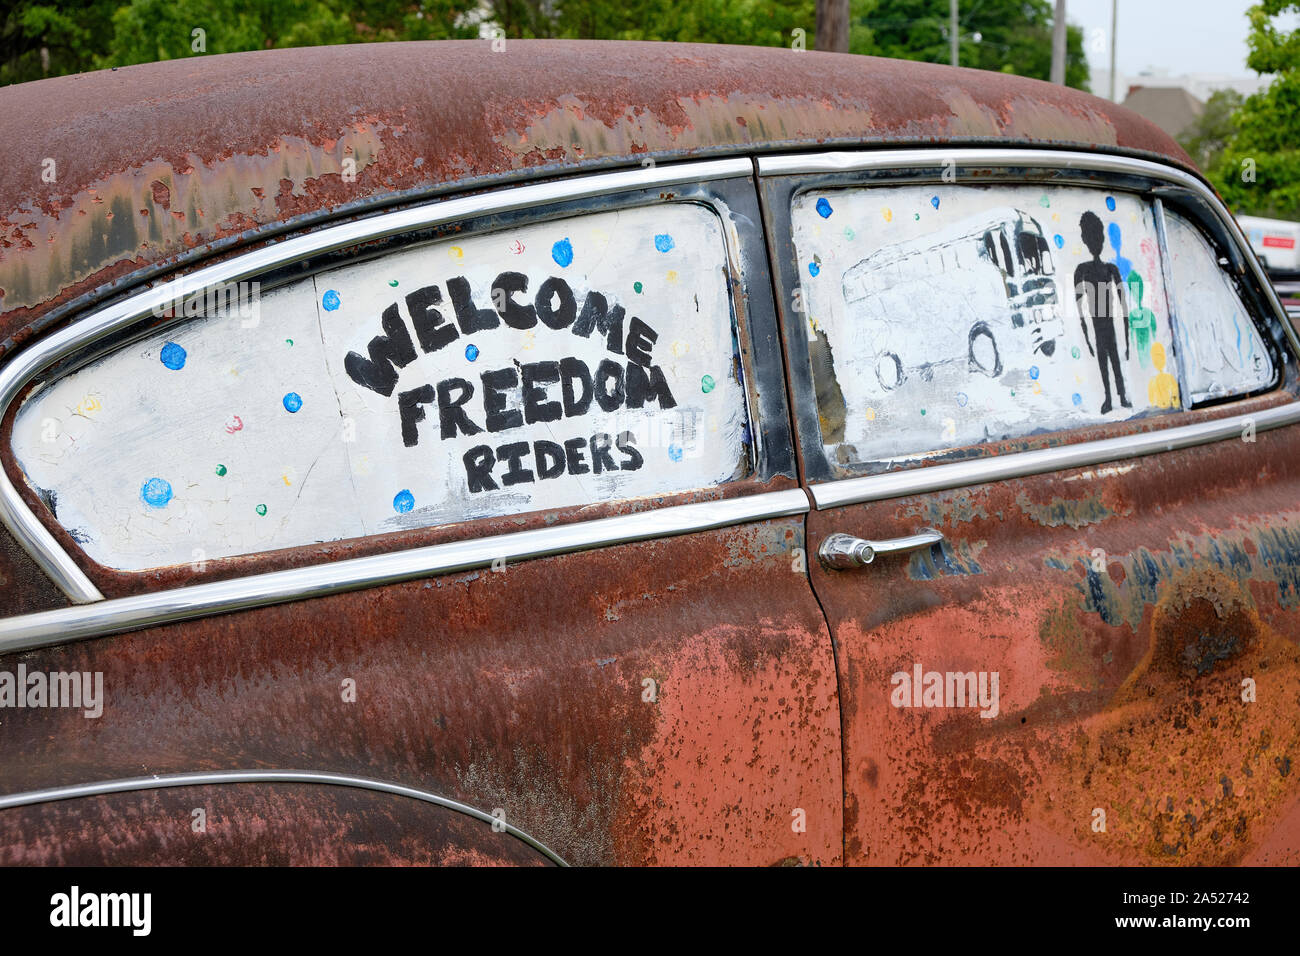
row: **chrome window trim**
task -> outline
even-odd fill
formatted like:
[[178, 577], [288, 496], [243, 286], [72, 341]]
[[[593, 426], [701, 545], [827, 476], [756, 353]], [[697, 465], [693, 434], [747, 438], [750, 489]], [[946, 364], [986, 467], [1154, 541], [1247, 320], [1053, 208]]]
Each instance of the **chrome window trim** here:
[[[135, 294], [78, 320], [15, 356], [0, 368], [0, 421], [20, 391], [51, 365], [81, 349], [123, 329], [171, 303], [222, 283], [233, 283], [325, 253], [449, 222], [570, 200], [595, 197], [623, 191], [752, 176], [754, 167], [749, 159], [731, 158], [586, 175], [576, 178], [511, 187], [485, 194], [447, 199], [319, 229], [307, 234], [274, 243], [224, 262], [214, 264]], [[6, 473], [0, 468], [0, 520], [51, 579], [74, 602], [83, 604], [105, 600], [103, 595], [25, 503]]]
[[811, 506], [804, 489], [795, 488], [782, 491], [762, 492], [727, 499], [655, 508], [636, 513], [349, 559], [183, 587], [0, 619], [0, 655], [188, 620], [213, 614], [266, 606], [440, 574], [490, 567], [495, 560], [517, 561], [730, 526], [746, 522], [806, 514]]
[[343, 774], [307, 771], [265, 770], [197, 772], [103, 781], [0, 796], [0, 811], [18, 807], [111, 794], [183, 787], [253, 783], [289, 783], [340, 786], [412, 798], [461, 813], [503, 830], [562, 867], [569, 866], [560, 856], [539, 841], [507, 821], [465, 804], [419, 789], [376, 779]]
[[[1026, 476], [1159, 453], [1239, 437], [1250, 422], [1259, 431], [1300, 423], [1300, 401], [1250, 414], [1238, 415], [1191, 425], [1168, 424], [1150, 432], [940, 465], [921, 465], [897, 472], [812, 483], [808, 488], [818, 510]], [[929, 148], [862, 152], [839, 151], [759, 157], [757, 161], [760, 177], [863, 171], [882, 171], [942, 167], [946, 162], [976, 167], [1025, 167], [1067, 169], [1140, 176], [1185, 188], [1206, 202], [1235, 242], [1244, 262], [1248, 264], [1295, 356], [1300, 356], [1300, 338], [1241, 228], [1211, 189], [1200, 179], [1180, 169], [1146, 160], [1110, 154], [1036, 149]]]
[[1300, 402], [1294, 402], [1253, 413], [1101, 440], [862, 477], [812, 484], [809, 489], [818, 510], [961, 487], [1128, 459], [1241, 437], [1250, 423], [1258, 432], [1300, 423]]

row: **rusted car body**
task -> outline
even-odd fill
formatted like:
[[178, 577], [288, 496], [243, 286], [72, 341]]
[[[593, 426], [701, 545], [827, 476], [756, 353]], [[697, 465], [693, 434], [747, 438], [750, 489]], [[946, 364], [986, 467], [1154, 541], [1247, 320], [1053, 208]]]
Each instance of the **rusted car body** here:
[[[201, 57], [0, 89], [0, 132], [14, 155], [0, 170], [0, 402], [5, 503], [0, 540], [0, 671], [103, 674], [103, 714], [36, 706], [0, 708], [0, 861], [9, 864], [403, 863], [752, 864], [1293, 864], [1300, 860], [1300, 789], [1291, 763], [1300, 751], [1300, 437], [1295, 335], [1241, 235], [1179, 146], [1137, 115], [1079, 92], [994, 73], [798, 51], [680, 45], [489, 41], [340, 47]], [[434, 521], [156, 564], [115, 559], [139, 542], [115, 531], [88, 540], [13, 437], [47, 390], [180, 325], [183, 310], [160, 311], [185, 276], [204, 286], [255, 278], [268, 290], [424, 248], [466, 250], [475, 238], [585, 216], [681, 215], [684, 206], [713, 210], [725, 228], [722, 276], [738, 344], [733, 371], [717, 377], [745, 407], [744, 466], [730, 480], [650, 494], [593, 493], [586, 499]], [[1181, 210], [1221, 255], [1273, 368], [1268, 385], [1146, 416], [1032, 428], [877, 467], [830, 454], [835, 391], [858, 420], [850, 375], [824, 376], [802, 298], [826, 260], [808, 262], [795, 237], [799, 197], [823, 189], [810, 237], [869, 189], [949, 188], [1042, 186], [1043, 237], [1068, 190], [1110, 190]], [[891, 704], [894, 677], [917, 670], [1001, 675], [997, 713]], [[887, 546], [843, 557], [825, 546], [835, 534]], [[841, 231], [855, 242], [904, 217], [888, 208], [873, 228]], [[65, 411], [94, 419], [101, 400]], [[438, 428], [432, 404], [413, 429]]]

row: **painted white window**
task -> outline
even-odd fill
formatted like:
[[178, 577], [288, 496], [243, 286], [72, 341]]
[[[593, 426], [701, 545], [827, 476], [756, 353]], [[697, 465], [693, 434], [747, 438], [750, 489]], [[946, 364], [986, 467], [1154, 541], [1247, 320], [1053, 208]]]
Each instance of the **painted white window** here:
[[1268, 385], [1274, 378], [1273, 363], [1264, 343], [1213, 248], [1198, 229], [1177, 214], [1166, 210], [1166, 237], [1174, 286], [1177, 290], [1176, 316], [1187, 390], [1192, 402], [1253, 392]]
[[[926, 456], [977, 443], [1172, 412], [1208, 394], [1235, 394], [1268, 384], [1273, 374], [1267, 351], [1204, 241], [1189, 225], [1172, 234], [1174, 280], [1186, 323], [1182, 339], [1172, 327], [1154, 208], [1133, 194], [1078, 187], [941, 185], [812, 190], [795, 195], [792, 220], [823, 443], [830, 461], [842, 465]], [[1203, 366], [1197, 350], [1189, 400], [1180, 386], [1180, 358], [1197, 336], [1215, 343]], [[1229, 332], [1242, 351], [1226, 358]], [[1185, 274], [1198, 271], [1196, 285]]]
[[28, 480], [93, 560], [112, 568], [135, 570], [474, 519], [713, 487], [748, 472], [750, 435], [734, 343], [724, 230], [716, 214], [702, 205], [672, 204], [580, 216], [427, 244], [321, 274], [169, 328], [60, 379], [25, 402], [16, 419], [13, 448]]

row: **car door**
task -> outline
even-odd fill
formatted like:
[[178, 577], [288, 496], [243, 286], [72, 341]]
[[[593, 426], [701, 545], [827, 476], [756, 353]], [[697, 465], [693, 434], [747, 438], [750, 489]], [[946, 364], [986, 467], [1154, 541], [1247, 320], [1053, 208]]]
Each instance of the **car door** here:
[[1300, 437], [1294, 335], [1234, 223], [1201, 180], [1163, 164], [1108, 155], [1020, 150], [934, 149], [764, 158], [760, 163], [765, 218], [772, 243], [804, 474], [816, 505], [807, 520], [812, 582], [832, 628], [844, 715], [845, 861], [884, 864], [1294, 864], [1300, 857], [1300, 792], [1293, 764], [1300, 745], [1300, 550]]
[[[9, 673], [0, 775], [0, 858], [7, 862], [311, 862], [834, 863], [842, 848], [839, 705], [828, 631], [804, 566], [806, 493], [798, 487], [752, 164], [738, 159], [572, 177], [405, 207], [303, 232], [121, 298], [45, 337], [0, 369], [6, 419], [5, 532], [67, 595], [36, 612], [15, 595], [0, 626], [0, 682]], [[29, 676], [90, 675], [78, 703], [25, 693]]]

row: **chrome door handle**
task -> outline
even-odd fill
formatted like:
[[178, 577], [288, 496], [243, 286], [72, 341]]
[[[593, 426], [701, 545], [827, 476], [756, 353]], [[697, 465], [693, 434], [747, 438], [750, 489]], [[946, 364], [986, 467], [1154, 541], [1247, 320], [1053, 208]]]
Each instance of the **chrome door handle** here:
[[819, 558], [827, 568], [842, 570], [864, 566], [872, 562], [878, 554], [904, 553], [931, 546], [944, 540], [942, 532], [928, 528], [909, 536], [877, 541], [866, 540], [844, 533], [833, 534], [824, 539], [818, 551]]

